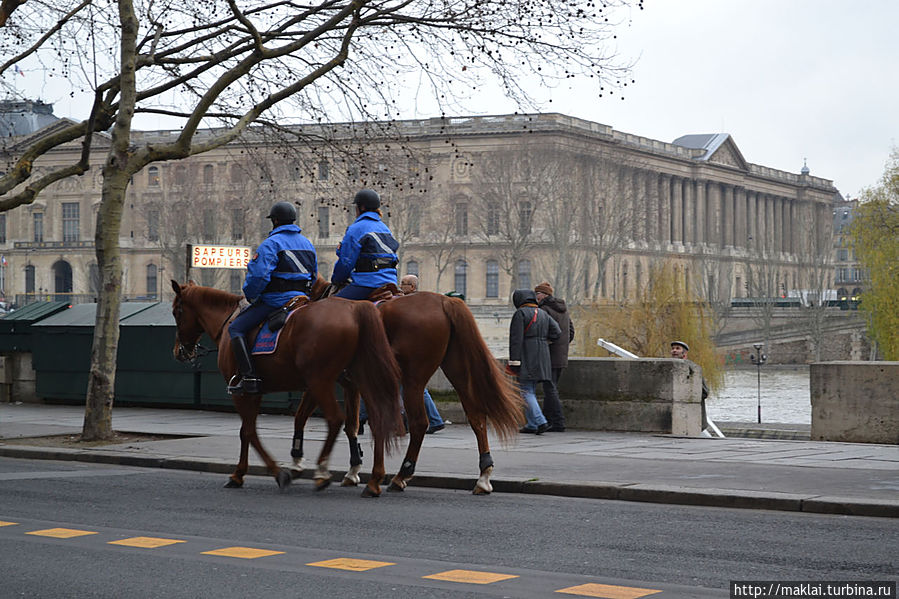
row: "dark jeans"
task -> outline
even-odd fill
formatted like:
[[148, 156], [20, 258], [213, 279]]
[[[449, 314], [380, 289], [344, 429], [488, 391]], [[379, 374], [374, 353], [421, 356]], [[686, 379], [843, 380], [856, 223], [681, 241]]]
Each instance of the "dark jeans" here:
[[543, 410], [544, 415], [552, 427], [565, 428], [565, 421], [557, 387], [563, 368], [552, 368], [552, 381], [543, 381], [543, 391], [544, 393]]
[[270, 306], [258, 300], [238, 314], [228, 327], [229, 338], [233, 338], [239, 336], [246, 338], [249, 332], [267, 318], [276, 308]]

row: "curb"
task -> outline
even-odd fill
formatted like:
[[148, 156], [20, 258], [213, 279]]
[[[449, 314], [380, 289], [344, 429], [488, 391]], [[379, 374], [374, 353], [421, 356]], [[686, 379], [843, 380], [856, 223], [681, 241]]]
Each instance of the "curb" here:
[[[494, 479], [492, 483], [495, 492], [682, 505], [846, 515], [873, 517], [899, 518], [899, 499], [882, 501], [848, 498], [723, 489], [702, 489], [640, 483], [581, 483], [522, 480]], [[101, 452], [62, 448], [42, 449], [26, 446], [1, 445], [0, 457], [84, 462], [128, 466], [192, 471], [230, 475], [234, 467], [233, 463], [184, 458], [148, 457], [116, 452]], [[409, 482], [412, 487], [435, 488], [470, 491], [476, 483], [476, 478], [433, 475], [418, 475]], [[270, 476], [263, 465], [250, 465], [247, 476]], [[302, 472], [293, 471], [294, 479], [313, 479], [314, 473], [308, 469]], [[340, 480], [346, 472], [336, 469], [332, 474], [334, 480]], [[363, 483], [368, 480], [367, 474], [360, 474]]]

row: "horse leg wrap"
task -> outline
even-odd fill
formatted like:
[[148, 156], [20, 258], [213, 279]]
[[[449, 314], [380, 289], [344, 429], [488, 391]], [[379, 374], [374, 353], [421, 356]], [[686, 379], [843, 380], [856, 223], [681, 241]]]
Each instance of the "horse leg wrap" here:
[[[291, 450], [290, 455], [294, 458], [302, 458], [303, 456], [303, 431], [299, 431], [294, 433], [293, 441]], [[297, 460], [295, 459], [295, 463]]]
[[357, 465], [352, 465], [351, 467], [345, 475], [343, 480], [340, 486], [356, 486], [361, 481], [359, 474], [361, 470], [361, 464]]
[[477, 481], [474, 489], [473, 490], [473, 494], [478, 495], [491, 493], [493, 490], [492, 484], [490, 482], [490, 477], [493, 471], [493, 466], [488, 466], [481, 474]]
[[415, 462], [411, 460], [405, 460], [400, 470], [392, 479], [388, 488], [388, 491], [395, 492], [403, 492], [407, 486], [408, 481], [413, 477], [415, 468]]
[[330, 484], [331, 475], [326, 464], [319, 464], [315, 471], [314, 478], [316, 490], [322, 490]]
[[415, 462], [411, 460], [405, 460], [398, 474], [403, 480], [407, 480], [411, 479], [414, 474], [415, 468]]
[[479, 471], [483, 473], [485, 469], [494, 465], [490, 452], [486, 452], [481, 454], [479, 460]]
[[363, 454], [360, 442], [354, 440], [350, 444], [350, 465], [356, 467], [362, 465], [362, 458]]

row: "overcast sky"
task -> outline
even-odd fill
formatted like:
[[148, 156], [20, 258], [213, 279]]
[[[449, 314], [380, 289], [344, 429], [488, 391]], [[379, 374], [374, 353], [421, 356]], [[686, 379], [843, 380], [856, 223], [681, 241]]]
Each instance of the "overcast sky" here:
[[806, 157], [812, 175], [831, 179], [844, 196], [854, 196], [864, 187], [878, 182], [891, 148], [899, 142], [899, 3], [894, 0], [645, 0], [645, 9], [631, 11], [630, 24], [620, 28], [620, 53], [638, 58], [634, 71], [635, 84], [627, 88], [624, 99], [584, 102], [563, 96], [553, 103], [561, 112], [610, 125], [615, 129], [669, 142], [684, 134], [729, 132], [747, 161], [797, 173]]
[[[553, 91], [546, 109], [609, 125], [618, 130], [668, 142], [684, 134], [729, 132], [747, 161], [796, 173], [807, 159], [811, 174], [832, 180], [844, 196], [856, 196], [863, 187], [877, 182], [892, 147], [899, 142], [899, 34], [899, 2], [892, 0], [645, 0], [645, 9], [622, 11], [618, 42], [621, 59], [636, 61], [633, 73], [634, 84], [626, 89], [623, 101], [617, 94], [600, 99], [585, 89]], [[32, 72], [16, 80], [20, 93], [54, 103], [56, 115], [84, 119], [89, 100], [68, 97], [68, 91], [55, 93], [39, 73]], [[478, 105], [481, 115], [514, 112], [514, 106], [488, 94]], [[436, 116], [410, 110], [409, 119]]]

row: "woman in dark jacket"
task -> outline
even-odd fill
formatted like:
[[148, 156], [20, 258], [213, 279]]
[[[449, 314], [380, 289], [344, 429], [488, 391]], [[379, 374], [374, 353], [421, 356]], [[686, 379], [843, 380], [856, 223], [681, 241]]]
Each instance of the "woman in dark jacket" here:
[[565, 301], [552, 295], [554, 291], [549, 282], [542, 282], [535, 287], [536, 298], [539, 307], [546, 312], [559, 326], [562, 332], [561, 336], [550, 345], [550, 353], [552, 372], [552, 379], [543, 382], [544, 397], [543, 412], [550, 423], [549, 432], [565, 432], [565, 421], [558, 392], [558, 382], [563, 369], [567, 366], [568, 360], [569, 345], [574, 337], [574, 328]]
[[549, 343], [559, 338], [561, 333], [559, 325], [543, 311], [538, 308], [535, 293], [529, 289], [518, 289], [513, 294], [513, 304], [517, 309], [513, 316], [510, 326], [509, 345], [509, 367], [518, 378], [522, 396], [526, 403], [526, 413], [527, 425], [519, 431], [523, 433], [541, 434], [549, 429], [550, 425], [540, 409], [536, 399], [536, 385], [538, 381], [551, 380], [552, 374]]

